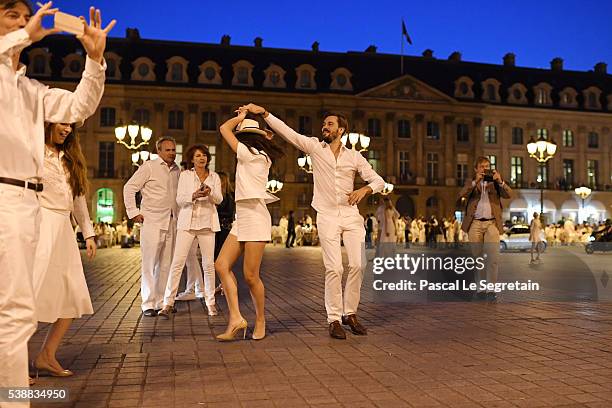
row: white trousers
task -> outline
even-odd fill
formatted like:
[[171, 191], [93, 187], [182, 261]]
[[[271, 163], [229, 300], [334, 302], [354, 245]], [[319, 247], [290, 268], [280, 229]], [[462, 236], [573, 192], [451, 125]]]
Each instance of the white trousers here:
[[202, 275], [202, 270], [197, 258], [198, 241], [194, 240], [191, 248], [186, 260], [187, 274], [186, 292], [195, 292], [197, 297], [204, 297], [204, 285]]
[[214, 252], [215, 240], [215, 233], [208, 229], [203, 230], [178, 230], [175, 249], [170, 271], [165, 290], [164, 301], [164, 305], [173, 307], [182, 272], [188, 256], [195, 241], [199, 244], [202, 255], [202, 266], [204, 273], [204, 283], [205, 301], [207, 306], [215, 305], [214, 291], [215, 287]]
[[172, 218], [168, 230], [161, 229], [156, 225], [147, 225], [146, 219], [141, 228], [140, 235], [140, 241], [142, 260], [141, 292], [142, 302], [142, 310], [153, 309], [161, 309], [163, 306], [163, 298], [166, 285], [168, 278], [174, 248], [176, 228], [176, 220]]
[[[20, 187], [0, 184], [0, 262], [1, 278], [0, 289], [0, 387], [28, 387], [28, 355], [27, 342], [36, 329], [35, 308], [32, 280], [34, 256], [36, 249], [40, 221], [39, 204], [36, 192]], [[29, 407], [29, 402], [9, 403], [0, 402], [0, 407], [4, 408]]]
[[[322, 250], [323, 260], [325, 268], [325, 302], [328, 323], [341, 319], [342, 315], [356, 314], [359, 304], [361, 286], [366, 263], [365, 246], [365, 230], [362, 217], [358, 214], [347, 217], [329, 216], [318, 213], [317, 220], [318, 232]], [[343, 294], [342, 287], [342, 279], [343, 271], [341, 245], [341, 239], [344, 244], [348, 259], [348, 273]]]

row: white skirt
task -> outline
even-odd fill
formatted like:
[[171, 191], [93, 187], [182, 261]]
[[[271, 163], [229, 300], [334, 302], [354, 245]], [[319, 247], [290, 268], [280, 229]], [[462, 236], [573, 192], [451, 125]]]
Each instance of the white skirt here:
[[271, 217], [266, 205], [264, 199], [249, 199], [236, 201], [236, 218], [229, 233], [237, 237], [237, 241], [241, 242], [252, 241], [264, 241], [266, 242], [271, 240]]
[[36, 308], [36, 317], [38, 321], [50, 323], [54, 322], [59, 318], [78, 318], [85, 314], [93, 314], [93, 308], [84, 274], [79, 250], [75, 235], [68, 215], [41, 208], [41, 217], [40, 232], [34, 264], [33, 282]]

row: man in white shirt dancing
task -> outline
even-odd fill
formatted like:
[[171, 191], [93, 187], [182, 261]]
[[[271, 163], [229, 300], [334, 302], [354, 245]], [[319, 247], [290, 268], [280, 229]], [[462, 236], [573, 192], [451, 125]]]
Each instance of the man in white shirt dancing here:
[[[105, 66], [103, 58], [107, 34], [116, 23], [111, 22], [104, 30], [101, 26], [100, 12], [90, 8], [90, 25], [83, 20], [84, 33], [79, 39], [87, 54], [85, 69], [80, 82], [74, 92], [49, 87], [25, 76], [26, 67], [19, 63], [22, 49], [56, 31], [42, 28], [42, 18], [56, 13], [58, 9], [51, 9], [51, 3], [46, 3], [33, 15], [32, 5], [27, 0], [0, 0], [0, 102], [0, 143], [3, 147], [3, 156], [0, 162], [0, 264], [2, 268], [2, 282], [0, 289], [0, 388], [26, 387], [28, 383], [27, 352], [27, 341], [36, 329], [32, 283], [33, 263], [38, 236], [39, 220], [39, 208], [38, 193], [42, 191], [41, 179], [44, 160], [44, 122], [69, 123], [82, 122], [95, 112], [104, 90]], [[28, 402], [10, 403], [11, 407], [29, 407]]]
[[[261, 114], [272, 129], [279, 135], [302, 151], [312, 156], [314, 191], [312, 206], [317, 212], [317, 224], [325, 269], [325, 303], [330, 336], [339, 339], [346, 339], [346, 334], [340, 323], [347, 324], [355, 335], [367, 335], [367, 330], [358, 321], [356, 315], [365, 265], [365, 229], [357, 205], [365, 196], [382, 191], [384, 187], [384, 181], [361, 154], [355, 150], [347, 149], [341, 142], [341, 137], [348, 132], [348, 121], [340, 114], [329, 114], [324, 119], [322, 129], [323, 143], [315, 137], [307, 137], [299, 134], [261, 107], [250, 103], [246, 107], [252, 114]], [[349, 262], [348, 275], [343, 293], [341, 284], [343, 271], [341, 249], [341, 240], [344, 244]], [[369, 184], [357, 190], [353, 190], [356, 172]]]
[[[174, 248], [176, 229], [176, 221], [178, 213], [176, 200], [178, 181], [180, 174], [180, 168], [175, 164], [176, 152], [176, 141], [170, 137], [162, 137], [156, 142], [156, 147], [159, 157], [155, 160], [150, 160], [141, 165], [124, 187], [124, 202], [128, 217], [134, 221], [142, 224], [140, 235], [140, 243], [142, 259], [141, 274], [141, 287], [142, 309], [145, 316], [150, 317], [157, 316], [157, 312], [163, 308], [165, 287], [167, 282]], [[142, 195], [142, 201], [139, 209], [136, 205], [135, 194], [140, 191]]]

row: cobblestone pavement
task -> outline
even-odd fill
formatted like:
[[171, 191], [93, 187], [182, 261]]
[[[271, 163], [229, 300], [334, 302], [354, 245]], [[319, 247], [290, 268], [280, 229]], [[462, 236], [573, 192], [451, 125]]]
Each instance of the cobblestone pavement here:
[[[215, 342], [214, 336], [225, 329], [227, 308], [223, 297], [217, 297], [221, 315], [210, 319], [200, 301], [178, 302], [178, 313], [169, 320], [141, 317], [139, 292], [140, 256], [139, 249], [101, 249], [94, 263], [84, 262], [95, 314], [74, 321], [58, 359], [77, 374], [67, 379], [40, 377], [35, 388], [68, 387], [70, 403], [31, 404], [35, 407], [300, 407], [305, 406], [390, 407], [571, 407], [612, 407], [612, 303], [579, 302], [553, 303], [534, 302], [493, 304], [461, 302], [434, 303], [418, 305], [375, 303], [364, 293], [359, 317], [369, 329], [368, 337], [349, 336], [345, 342], [328, 337], [323, 300], [323, 271], [319, 248], [282, 248], [269, 246], [266, 251], [262, 273], [267, 292], [268, 336], [262, 341]], [[240, 289], [241, 308], [252, 329], [254, 315], [248, 291]], [[30, 343], [31, 352], [39, 348], [47, 329], [43, 324]]]

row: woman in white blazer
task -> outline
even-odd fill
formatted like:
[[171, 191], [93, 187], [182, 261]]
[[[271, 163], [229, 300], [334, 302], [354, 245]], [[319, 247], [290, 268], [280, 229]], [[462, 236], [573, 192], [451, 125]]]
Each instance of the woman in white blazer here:
[[164, 297], [164, 308], [157, 314], [163, 318], [169, 319], [169, 313], [174, 310], [174, 303], [181, 275], [188, 255], [193, 243], [197, 238], [202, 254], [202, 266], [204, 273], [205, 300], [208, 310], [208, 314], [212, 316], [217, 314], [214, 295], [215, 285], [214, 259], [215, 233], [220, 230], [219, 220], [216, 207], [223, 199], [220, 179], [217, 173], [208, 169], [211, 157], [208, 148], [204, 145], [194, 145], [189, 148], [186, 154], [187, 170], [181, 173], [179, 180], [176, 199], [179, 210], [177, 226], [176, 244]]

